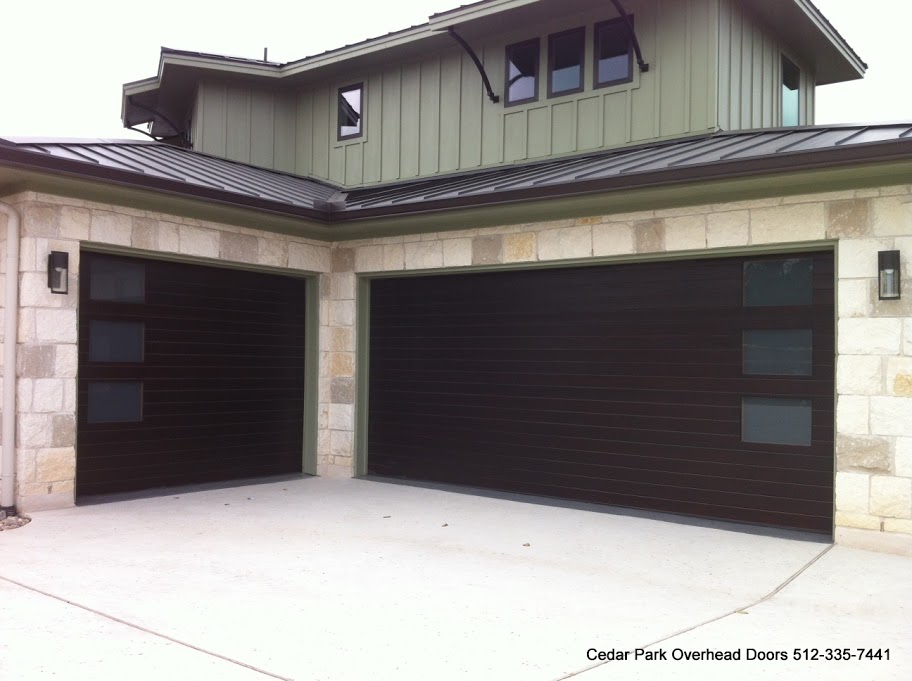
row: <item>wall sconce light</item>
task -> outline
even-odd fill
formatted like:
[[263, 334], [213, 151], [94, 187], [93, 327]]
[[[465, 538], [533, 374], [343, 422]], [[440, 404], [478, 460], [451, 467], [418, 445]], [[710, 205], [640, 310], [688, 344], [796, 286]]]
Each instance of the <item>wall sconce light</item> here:
[[900, 299], [901, 293], [900, 251], [895, 250], [891, 251], [880, 251], [878, 254], [879, 276], [879, 299], [883, 300], [896, 299]]
[[48, 287], [52, 293], [61, 294], [68, 294], [68, 252], [51, 251], [48, 256]]

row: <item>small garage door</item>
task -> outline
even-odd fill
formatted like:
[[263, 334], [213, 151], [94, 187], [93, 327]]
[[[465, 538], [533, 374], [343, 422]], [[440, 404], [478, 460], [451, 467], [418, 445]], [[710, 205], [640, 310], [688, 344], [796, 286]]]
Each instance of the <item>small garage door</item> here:
[[745, 522], [831, 532], [833, 508], [834, 307], [832, 254], [794, 255], [379, 279], [371, 283], [368, 467], [370, 474], [452, 483]]
[[297, 472], [302, 471], [304, 396], [305, 282], [300, 279], [258, 273], [169, 262], [119, 257], [84, 252], [81, 259], [76, 490], [79, 496]]

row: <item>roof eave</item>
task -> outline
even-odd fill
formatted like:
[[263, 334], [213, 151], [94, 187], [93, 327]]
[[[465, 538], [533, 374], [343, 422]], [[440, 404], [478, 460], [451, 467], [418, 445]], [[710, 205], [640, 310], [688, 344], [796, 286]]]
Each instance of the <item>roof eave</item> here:
[[787, 173], [833, 169], [889, 163], [899, 161], [912, 162], [912, 139], [901, 141], [879, 142], [806, 152], [784, 153], [762, 157], [659, 170], [600, 179], [528, 188], [488, 194], [393, 205], [336, 212], [332, 217], [333, 222], [350, 223], [392, 216], [403, 218], [410, 216], [425, 215], [458, 209], [479, 208], [594, 195], [698, 183], [710, 183], [731, 179], [743, 179]]
[[3, 145], [0, 149], [0, 165], [10, 168], [84, 180], [89, 179], [109, 184], [222, 205], [267, 212], [273, 214], [304, 219], [323, 224], [328, 223], [326, 211], [261, 198], [245, 196], [212, 188], [189, 184], [179, 181], [139, 174], [114, 168], [37, 153]]
[[838, 51], [844, 63], [839, 76], [828, 77], [825, 72], [823, 76], [818, 73], [817, 84], [822, 85], [859, 79], [863, 78], [867, 70], [868, 66], [814, 4], [808, 0], [795, 0], [796, 3], [807, 16], [819, 32], [825, 36], [834, 49]]

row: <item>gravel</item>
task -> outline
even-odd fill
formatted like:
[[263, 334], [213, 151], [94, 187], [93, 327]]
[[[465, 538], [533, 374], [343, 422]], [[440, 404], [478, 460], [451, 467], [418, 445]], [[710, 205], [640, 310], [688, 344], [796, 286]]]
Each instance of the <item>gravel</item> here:
[[31, 522], [30, 518], [26, 516], [16, 515], [9, 516], [0, 521], [0, 531], [11, 530], [19, 528]]

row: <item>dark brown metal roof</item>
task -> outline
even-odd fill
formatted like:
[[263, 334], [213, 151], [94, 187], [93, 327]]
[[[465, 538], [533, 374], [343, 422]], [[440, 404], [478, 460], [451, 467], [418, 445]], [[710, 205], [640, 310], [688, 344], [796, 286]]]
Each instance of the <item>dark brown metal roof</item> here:
[[312, 220], [325, 224], [431, 212], [703, 182], [895, 161], [912, 161], [912, 123], [789, 128], [735, 132], [723, 132], [532, 163], [526, 163], [346, 190], [322, 181], [256, 167], [151, 141], [73, 140], [0, 140], [0, 166], [94, 180]]
[[55, 171], [97, 179], [143, 186], [153, 189], [170, 190], [203, 198], [226, 197], [253, 208], [278, 208], [283, 212], [305, 211], [301, 215], [322, 218], [323, 211], [314, 207], [324, 204], [338, 189], [329, 183], [253, 166], [152, 141], [134, 140], [55, 140], [14, 138], [5, 140], [8, 144], [0, 147], [0, 164]]
[[545, 198], [558, 192], [563, 195], [597, 185], [606, 190], [635, 186], [639, 177], [651, 185], [707, 177], [742, 176], [754, 169], [767, 172], [859, 161], [869, 147], [890, 143], [898, 154], [912, 158], [912, 123], [897, 124], [790, 128], [719, 133], [608, 151], [594, 154], [465, 173], [425, 180], [352, 190], [345, 197], [345, 212], [397, 207], [405, 213], [417, 203], [450, 202], [482, 204], [520, 192]]

